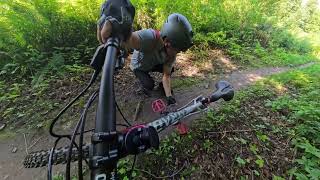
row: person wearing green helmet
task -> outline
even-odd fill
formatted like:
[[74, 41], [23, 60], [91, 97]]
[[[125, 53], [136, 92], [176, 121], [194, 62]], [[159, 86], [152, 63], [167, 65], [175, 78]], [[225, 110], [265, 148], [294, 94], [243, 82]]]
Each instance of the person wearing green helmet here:
[[[133, 72], [139, 81], [141, 86], [138, 91], [143, 92], [147, 94], [154, 89], [155, 83], [149, 72], [159, 72], [163, 74], [162, 81], [159, 86], [163, 88], [167, 101], [168, 105], [177, 103], [172, 94], [171, 83], [171, 74], [174, 70], [173, 66], [176, 60], [177, 52], [185, 51], [193, 45], [193, 33], [191, 25], [186, 17], [178, 13], [173, 13], [168, 16], [160, 31], [152, 29], [144, 29], [131, 33], [124, 43], [125, 48], [133, 48], [134, 50], [131, 60], [130, 67]], [[102, 27], [98, 31], [98, 39], [100, 43], [104, 43], [110, 35], [112, 26], [110, 22], [106, 21]]]

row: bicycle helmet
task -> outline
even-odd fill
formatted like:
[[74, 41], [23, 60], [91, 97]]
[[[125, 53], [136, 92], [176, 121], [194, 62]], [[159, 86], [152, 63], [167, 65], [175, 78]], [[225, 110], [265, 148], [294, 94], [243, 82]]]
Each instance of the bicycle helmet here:
[[161, 30], [161, 37], [163, 38], [167, 38], [170, 42], [172, 46], [173, 47], [178, 49], [182, 51], [185, 51], [193, 45], [193, 33], [191, 25], [185, 16], [182, 15], [177, 13], [176, 13], [169, 15], [163, 26]]

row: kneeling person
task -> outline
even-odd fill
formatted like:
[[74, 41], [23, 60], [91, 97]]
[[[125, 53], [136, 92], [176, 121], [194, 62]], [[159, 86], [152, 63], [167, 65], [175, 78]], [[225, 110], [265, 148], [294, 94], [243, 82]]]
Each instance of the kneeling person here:
[[155, 84], [153, 78], [148, 74], [151, 72], [158, 72], [163, 73], [162, 82], [163, 87], [165, 94], [167, 98], [168, 104], [172, 104], [176, 103], [172, 95], [171, 86], [171, 74], [174, 70], [173, 66], [176, 60], [176, 56], [178, 52], [182, 51], [186, 51], [192, 44], [192, 37], [193, 35], [191, 26], [187, 19], [183, 15], [179, 14], [171, 14], [166, 21], [163, 26], [160, 32], [156, 30], [150, 29], [142, 30], [134, 32], [138, 35], [140, 42], [140, 48], [134, 51], [132, 57], [130, 66], [133, 71], [135, 75], [139, 80], [142, 86], [142, 90], [146, 92], [152, 90]]
[[[125, 43], [125, 46], [135, 49], [132, 56], [130, 67], [141, 84], [141, 89], [146, 93], [154, 88], [155, 83], [149, 73], [152, 72], [159, 72], [163, 74], [162, 81], [163, 88], [166, 96], [168, 105], [177, 103], [176, 102], [172, 95], [171, 82], [171, 74], [174, 70], [173, 66], [176, 60], [177, 52], [185, 51], [192, 46], [193, 42], [192, 40], [193, 36], [192, 28], [187, 18], [180, 14], [174, 13], [169, 16], [163, 25], [161, 32], [153, 29], [147, 29], [133, 32]], [[101, 31], [101, 35], [100, 39], [104, 42], [107, 39], [110, 28], [106, 22]]]

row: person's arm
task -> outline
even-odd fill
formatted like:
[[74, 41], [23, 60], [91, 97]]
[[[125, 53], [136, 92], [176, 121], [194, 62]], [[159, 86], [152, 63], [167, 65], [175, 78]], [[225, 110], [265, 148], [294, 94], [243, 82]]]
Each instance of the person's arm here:
[[130, 0], [107, 0], [101, 5], [100, 16], [99, 20], [97, 22], [97, 38], [100, 43], [105, 43], [106, 40], [110, 37], [112, 30], [111, 26], [113, 26], [118, 34], [127, 41], [131, 35], [132, 33], [132, 26], [135, 15], [135, 9], [133, 5], [131, 4]]
[[163, 86], [165, 93], [166, 97], [168, 97], [172, 96], [171, 81], [171, 73], [173, 66], [173, 64], [175, 60], [175, 58], [167, 62], [163, 65], [163, 75], [162, 80]]
[[[165, 93], [166, 97], [168, 97], [172, 96], [171, 89], [171, 78], [169, 73], [167, 73], [164, 71], [162, 79], [163, 86]], [[164, 68], [165, 69], [168, 69], [166, 68], [165, 67], [164, 65]]]
[[172, 94], [171, 81], [171, 76], [173, 65], [176, 59], [176, 57], [172, 57], [174, 58], [170, 58], [170, 60], [166, 62], [163, 66], [163, 75], [162, 82], [166, 97], [167, 101], [167, 105], [176, 104], [176, 101]]
[[100, 45], [103, 44], [101, 36], [101, 31], [99, 27], [99, 25], [97, 25], [97, 35], [96, 33], [97, 37], [97, 41], [98, 40]]
[[164, 65], [164, 69], [163, 74], [162, 82], [166, 97], [167, 103], [167, 105], [176, 104], [176, 100], [175, 99], [172, 95], [171, 86], [171, 67], [166, 65]]
[[[109, 36], [110, 37], [112, 30], [112, 26], [110, 22], [108, 21], [106, 21], [106, 22], [103, 26], [100, 32], [99, 27], [98, 25], [97, 29], [98, 27], [97, 33], [97, 37], [99, 42], [102, 43], [106, 43], [106, 42]], [[131, 33], [131, 34], [126, 42], [123, 42], [123, 45], [127, 48], [140, 49], [140, 39], [137, 33], [138, 32], [136, 32]]]

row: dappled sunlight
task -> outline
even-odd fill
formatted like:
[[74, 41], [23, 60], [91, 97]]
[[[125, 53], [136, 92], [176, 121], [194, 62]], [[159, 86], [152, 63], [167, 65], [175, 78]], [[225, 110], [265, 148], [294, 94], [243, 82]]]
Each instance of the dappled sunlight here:
[[288, 89], [287, 88], [283, 86], [284, 85], [278, 82], [274, 84], [273, 84], [275, 89], [278, 94], [285, 94], [283, 93], [287, 92]]
[[190, 53], [181, 53], [177, 55], [176, 62], [177, 66], [178, 66], [182, 76], [190, 77], [197, 76], [201, 76], [202, 78], [203, 74], [201, 72], [200, 74], [200, 69], [196, 66], [195, 65], [194, 59]]
[[264, 78], [258, 75], [254, 74], [249, 74], [245, 77], [251, 82], [256, 82], [256, 81], [264, 79]]
[[226, 56], [222, 50], [213, 49], [208, 52], [209, 55], [209, 59], [211, 59], [211, 69], [216, 72], [220, 71], [225, 72], [231, 72], [239, 68], [238, 67], [235, 63], [234, 64], [231, 60], [227, 55]]
[[303, 73], [297, 73], [295, 77], [292, 81], [293, 82], [295, 86], [300, 87], [306, 86], [306, 85], [310, 83], [310, 77], [307, 75]]
[[237, 66], [230, 61], [231, 60], [225, 57], [221, 57], [216, 60], [222, 63], [223, 64], [224, 64], [225, 67], [232, 70], [236, 70], [237, 68]]
[[283, 94], [287, 92], [288, 90], [284, 85], [284, 84], [274, 79], [270, 79], [269, 81], [268, 79], [268, 82], [274, 89], [277, 94]]
[[230, 58], [226, 55], [224, 53], [222, 50], [213, 49], [205, 51], [199, 52], [196, 51], [194, 52], [189, 51], [185, 53], [181, 53], [177, 55], [177, 59], [176, 63], [180, 73], [183, 76], [191, 77], [192, 76], [204, 77], [212, 73], [218, 74], [223, 73], [229, 73], [233, 71], [238, 69], [238, 66], [232, 62]]
[[[273, 89], [269, 89], [273, 91], [274, 91], [278, 94], [282, 94], [286, 92], [287, 92], [288, 89], [281, 83], [273, 79], [269, 80], [266, 81], [271, 85]], [[255, 74], [248, 74], [246, 77], [248, 82], [249, 81], [251, 83], [256, 82], [261, 80], [262, 82], [264, 82], [263, 80], [266, 80], [266, 78], [262, 76]]]
[[191, 66], [189, 66], [185, 68], [182, 72], [183, 75], [188, 77], [197, 76], [202, 76], [201, 72], [200, 74], [199, 72], [199, 68]]

